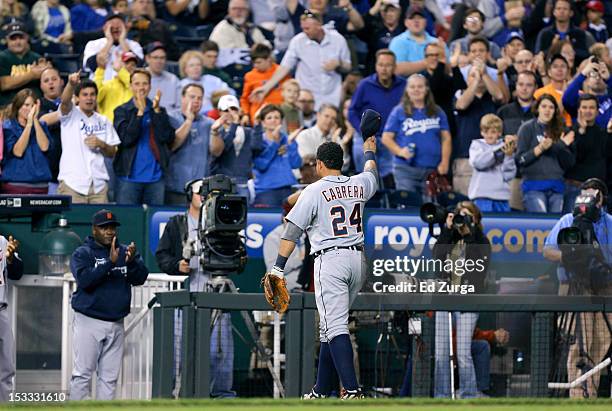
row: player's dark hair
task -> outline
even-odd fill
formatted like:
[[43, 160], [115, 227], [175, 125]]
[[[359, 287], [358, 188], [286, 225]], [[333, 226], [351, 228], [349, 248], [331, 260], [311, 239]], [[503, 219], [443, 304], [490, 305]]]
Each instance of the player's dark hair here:
[[93, 88], [97, 96], [98, 92], [98, 88], [95, 82], [89, 79], [85, 79], [78, 83], [75, 87], [74, 95], [79, 96], [80, 92], [85, 89], [88, 88]]
[[316, 158], [324, 164], [328, 169], [337, 170], [341, 170], [343, 163], [343, 151], [342, 147], [338, 144], [334, 142], [325, 142], [320, 145], [317, 150], [317, 154]]

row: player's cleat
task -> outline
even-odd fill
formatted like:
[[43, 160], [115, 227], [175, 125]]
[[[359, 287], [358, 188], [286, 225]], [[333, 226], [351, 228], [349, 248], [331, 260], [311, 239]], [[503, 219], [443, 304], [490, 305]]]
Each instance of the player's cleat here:
[[317, 393], [314, 389], [314, 386], [310, 393], [304, 394], [302, 399], [306, 400], [310, 400], [321, 399], [327, 398], [327, 396], [322, 394]]
[[350, 390], [342, 389], [340, 399], [343, 400], [363, 399], [366, 398], [365, 395], [361, 390], [362, 389]]

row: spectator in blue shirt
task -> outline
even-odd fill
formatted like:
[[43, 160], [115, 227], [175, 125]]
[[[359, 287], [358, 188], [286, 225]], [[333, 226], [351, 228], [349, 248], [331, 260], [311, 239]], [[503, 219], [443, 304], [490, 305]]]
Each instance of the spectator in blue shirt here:
[[424, 181], [429, 173], [436, 170], [443, 175], [448, 173], [451, 150], [451, 137], [446, 115], [442, 109], [436, 105], [426, 79], [422, 74], [414, 74], [408, 78], [405, 94], [401, 103], [394, 108], [386, 123], [382, 137], [383, 143], [395, 156], [393, 171], [396, 189], [423, 193]]
[[194, 83], [183, 87], [181, 94], [181, 109], [170, 113], [170, 124], [175, 130], [175, 138], [171, 146], [172, 153], [169, 160], [168, 171], [165, 181], [166, 188], [165, 195], [165, 205], [184, 205], [185, 201], [184, 187], [187, 182], [196, 179], [209, 176], [209, 160], [210, 130], [213, 120], [199, 114], [205, 92], [200, 84]]
[[11, 107], [8, 118], [3, 125], [4, 142], [2, 166], [2, 174], [0, 178], [0, 193], [7, 194], [48, 194], [48, 183], [52, 177], [46, 154], [50, 146], [50, 135], [46, 123], [38, 121], [38, 114], [40, 110], [40, 101], [31, 89], [23, 89], [16, 94], [12, 101]]
[[39, 0], [33, 6], [31, 12], [32, 17], [35, 23], [35, 31], [36, 37], [52, 42], [61, 42], [65, 43], [69, 42], [72, 37], [72, 31], [70, 23], [70, 13], [67, 7], [62, 5], [59, 0]]
[[104, 6], [105, 2], [98, 0], [87, 0], [72, 7], [70, 11], [70, 18], [72, 29], [75, 33], [82, 32], [98, 31], [102, 29], [108, 12]]
[[147, 97], [151, 88], [150, 84], [151, 76], [148, 71], [141, 69], [135, 69], [130, 78], [130, 86], [134, 96], [131, 100], [115, 109], [114, 114], [114, 126], [121, 141], [118, 152], [114, 160], [114, 169], [118, 179], [118, 187], [115, 201], [120, 204], [152, 204], [159, 205], [164, 203], [164, 186], [163, 177], [168, 171], [170, 148], [175, 138], [175, 130], [170, 124], [168, 116], [164, 108], [160, 106], [161, 92], [158, 91], [152, 103]]
[[599, 127], [606, 128], [609, 121], [612, 116], [612, 99], [608, 92], [608, 88], [612, 86], [612, 80], [606, 63], [602, 61], [596, 62], [592, 56], [589, 62], [585, 65], [581, 72], [569, 83], [563, 94], [562, 101], [565, 111], [574, 119], [576, 118], [580, 93], [584, 90], [588, 94], [596, 96], [598, 101], [598, 114], [596, 118], [596, 123]]
[[[368, 109], [374, 109], [382, 115], [382, 124], [385, 124], [393, 108], [400, 102], [406, 86], [406, 81], [401, 77], [394, 75], [396, 64], [395, 55], [388, 49], [381, 49], [376, 54], [376, 72], [365, 78], [359, 83], [353, 96], [349, 111], [349, 121], [356, 131], [353, 137], [353, 157], [357, 171], [361, 173], [364, 164], [362, 150], [363, 138], [359, 133], [360, 122], [362, 113]], [[377, 134], [376, 163], [385, 188], [394, 188], [394, 183], [392, 173], [392, 154], [382, 143], [381, 139], [382, 129]]]
[[[298, 144], [293, 140], [289, 141], [287, 135], [281, 132], [283, 115], [282, 109], [275, 105], [268, 105], [261, 110], [258, 116], [263, 130], [262, 149], [260, 154], [254, 158], [255, 189], [256, 193], [255, 206], [280, 207], [284, 199], [291, 194], [291, 186], [298, 183], [291, 170], [302, 166], [302, 160], [298, 151]], [[292, 137], [297, 135], [293, 133]]]
[[410, 7], [406, 13], [405, 18], [405, 24], [408, 30], [394, 38], [389, 45], [389, 49], [394, 52], [397, 59], [397, 63], [396, 74], [407, 76], [425, 70], [427, 65], [425, 59], [425, 47], [430, 43], [437, 42], [438, 39], [430, 35], [425, 31], [427, 22], [423, 9], [416, 7]]

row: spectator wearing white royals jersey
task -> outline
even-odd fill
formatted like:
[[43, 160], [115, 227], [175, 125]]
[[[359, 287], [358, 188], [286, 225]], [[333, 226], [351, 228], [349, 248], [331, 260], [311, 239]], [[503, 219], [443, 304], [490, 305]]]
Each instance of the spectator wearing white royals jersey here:
[[[104, 157], [114, 157], [120, 142], [119, 138], [112, 124], [108, 119], [95, 111], [98, 90], [94, 81], [86, 80], [79, 82], [79, 73], [74, 73], [69, 76], [69, 80], [63, 92], [60, 106], [61, 120], [62, 155], [60, 161], [58, 194], [71, 195], [73, 203], [108, 203], [108, 188], [109, 175], [105, 166]], [[75, 107], [72, 102], [73, 94], [78, 97], [78, 103]]]

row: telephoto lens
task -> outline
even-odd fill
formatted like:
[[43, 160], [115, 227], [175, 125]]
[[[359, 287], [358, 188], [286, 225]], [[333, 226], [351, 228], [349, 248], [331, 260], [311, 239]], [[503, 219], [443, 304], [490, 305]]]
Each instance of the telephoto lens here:
[[430, 224], [442, 224], [445, 222], [448, 212], [445, 208], [439, 205], [432, 203], [426, 203], [421, 207], [420, 212], [420, 216], [423, 222]]
[[458, 229], [464, 226], [465, 225], [471, 225], [472, 221], [472, 220], [471, 216], [467, 215], [455, 214], [453, 218], [453, 224], [454, 228]]

